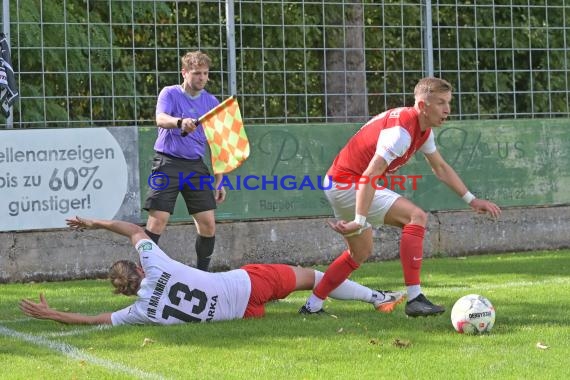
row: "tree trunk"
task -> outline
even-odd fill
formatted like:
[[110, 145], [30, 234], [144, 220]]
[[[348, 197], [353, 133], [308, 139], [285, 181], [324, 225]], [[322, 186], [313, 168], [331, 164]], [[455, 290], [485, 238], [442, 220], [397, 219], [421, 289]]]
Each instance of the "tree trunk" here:
[[345, 26], [337, 29], [329, 30], [325, 33], [325, 89], [327, 109], [327, 122], [362, 122], [368, 119], [367, 93], [364, 49], [363, 16], [363, 8], [362, 4], [345, 5], [345, 15], [339, 14], [335, 16], [339, 22], [334, 23]]

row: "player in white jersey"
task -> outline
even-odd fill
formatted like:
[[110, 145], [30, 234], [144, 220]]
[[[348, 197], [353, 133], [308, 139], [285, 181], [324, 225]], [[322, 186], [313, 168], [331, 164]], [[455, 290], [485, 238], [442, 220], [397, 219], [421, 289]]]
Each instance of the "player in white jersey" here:
[[[265, 315], [265, 304], [270, 301], [287, 297], [292, 292], [298, 290], [312, 290], [322, 277], [323, 273], [312, 269], [280, 264], [250, 264], [232, 271], [213, 273], [201, 271], [171, 259], [148, 237], [141, 226], [122, 221], [76, 218], [67, 220], [68, 227], [80, 231], [91, 228], [102, 228], [128, 237], [139, 253], [140, 265], [128, 260], [117, 261], [110, 269], [109, 277], [117, 293], [137, 296], [137, 300], [128, 307], [114, 312], [104, 313], [95, 316], [59, 311], [50, 308], [42, 293], [39, 304], [27, 299], [21, 300], [20, 308], [26, 315], [40, 319], [47, 319], [70, 324], [172, 324], [190, 322], [203, 322], [258, 317]], [[346, 280], [329, 295], [333, 298], [344, 300], [358, 300], [370, 303], [380, 312], [391, 312], [404, 298], [404, 292], [376, 291], [350, 280]]]

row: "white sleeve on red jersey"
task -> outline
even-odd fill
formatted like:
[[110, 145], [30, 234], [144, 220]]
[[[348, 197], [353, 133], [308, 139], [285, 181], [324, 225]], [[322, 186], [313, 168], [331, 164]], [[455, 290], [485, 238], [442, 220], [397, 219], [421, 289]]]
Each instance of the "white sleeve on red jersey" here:
[[411, 137], [407, 130], [399, 126], [395, 126], [381, 130], [378, 140], [375, 153], [381, 156], [386, 161], [388, 165], [395, 159], [404, 155], [411, 145]]
[[435, 142], [435, 138], [434, 133], [432, 128], [428, 137], [428, 139], [422, 145], [418, 150], [425, 154], [429, 154], [433, 153], [437, 150]]

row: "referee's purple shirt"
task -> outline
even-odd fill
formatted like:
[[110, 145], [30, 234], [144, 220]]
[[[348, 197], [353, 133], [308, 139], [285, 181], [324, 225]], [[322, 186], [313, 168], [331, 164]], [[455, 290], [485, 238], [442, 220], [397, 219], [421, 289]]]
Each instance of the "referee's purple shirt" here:
[[[192, 118], [197, 119], [219, 104], [219, 101], [212, 95], [203, 89], [197, 97], [192, 97], [183, 91], [181, 85], [171, 85], [163, 88], [158, 97], [156, 109], [156, 114], [165, 113], [171, 116], [179, 118]], [[158, 136], [154, 146], [155, 151], [167, 154], [178, 158], [193, 159], [201, 158], [204, 156], [207, 142], [202, 126], [199, 126], [195, 131], [184, 137], [181, 136], [181, 131], [176, 128], [170, 129], [158, 128]]]

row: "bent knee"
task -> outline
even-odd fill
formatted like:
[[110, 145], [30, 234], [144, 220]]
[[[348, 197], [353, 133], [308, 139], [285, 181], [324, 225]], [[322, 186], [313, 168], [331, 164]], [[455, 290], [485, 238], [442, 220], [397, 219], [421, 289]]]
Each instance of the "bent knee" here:
[[427, 225], [428, 218], [428, 214], [420, 208], [416, 208], [411, 214], [410, 219], [410, 224], [420, 225], [424, 227]]
[[205, 221], [201, 221], [198, 223], [196, 223], [198, 232], [200, 235], [210, 237], [215, 235], [216, 229], [215, 222]]

